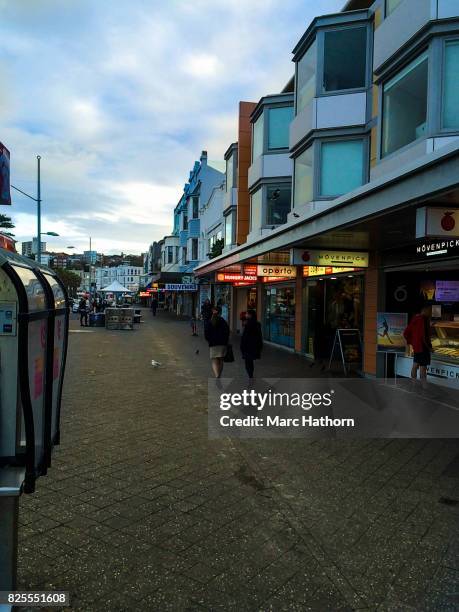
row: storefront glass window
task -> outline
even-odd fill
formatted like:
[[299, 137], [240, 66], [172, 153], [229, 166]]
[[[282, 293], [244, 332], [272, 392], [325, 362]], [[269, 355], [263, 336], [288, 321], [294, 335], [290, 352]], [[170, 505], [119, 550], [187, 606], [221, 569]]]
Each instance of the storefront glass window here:
[[296, 206], [310, 202], [313, 200], [313, 147], [311, 146], [295, 159], [294, 164], [294, 206]]
[[416, 140], [426, 135], [427, 103], [428, 64], [427, 53], [423, 53], [383, 86], [383, 116], [382, 139], [382, 156], [387, 155]]
[[363, 184], [364, 166], [364, 145], [363, 140], [350, 140], [344, 141], [326, 142], [322, 144], [321, 151], [320, 195], [325, 197], [329, 196], [333, 197], [347, 193]]
[[266, 225], [279, 225], [287, 222], [287, 216], [291, 208], [291, 189], [290, 185], [268, 185], [267, 190], [266, 221]]
[[459, 41], [455, 41], [447, 42], [445, 46], [444, 84], [443, 89], [444, 93], [443, 106], [443, 128], [448, 129], [459, 129], [459, 80], [458, 76], [459, 70]]
[[367, 27], [357, 27], [325, 32], [324, 39], [324, 60], [323, 91], [327, 92], [360, 88], [366, 87]]
[[268, 286], [265, 290], [264, 329], [264, 335], [266, 340], [289, 347], [294, 348], [295, 332], [295, 288], [292, 286], [285, 287], [275, 286]]
[[262, 188], [260, 188], [252, 194], [251, 199], [251, 204], [250, 217], [251, 221], [250, 226], [251, 231], [254, 231], [262, 227]]
[[252, 156], [252, 161], [256, 160], [259, 156], [263, 154], [264, 142], [264, 114], [263, 111], [259, 117], [253, 125], [253, 133]]
[[297, 84], [296, 89], [297, 93], [296, 104], [296, 114], [297, 114], [306, 107], [315, 96], [316, 86], [317, 45], [315, 40], [314, 42], [308, 49], [297, 65]]
[[340, 276], [342, 277], [320, 279], [308, 282], [307, 311], [307, 326], [305, 351], [318, 359], [324, 359], [329, 358], [335, 335], [338, 328], [363, 330], [363, 312], [364, 280], [363, 276]]
[[276, 108], [270, 108], [268, 112], [268, 149], [272, 150], [288, 148], [289, 144], [289, 127], [293, 117], [293, 107], [280, 107]]

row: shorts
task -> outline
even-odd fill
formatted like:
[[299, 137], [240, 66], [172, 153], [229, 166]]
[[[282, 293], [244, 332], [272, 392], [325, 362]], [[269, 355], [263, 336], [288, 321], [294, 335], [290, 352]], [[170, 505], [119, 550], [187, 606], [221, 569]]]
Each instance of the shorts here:
[[216, 345], [218, 346], [214, 346], [210, 347], [210, 359], [220, 358], [224, 358], [226, 354], [227, 350], [227, 346], [225, 345]]
[[421, 366], [425, 367], [430, 365], [431, 361], [431, 356], [430, 351], [426, 350], [425, 351], [414, 353], [413, 362], [418, 365]]

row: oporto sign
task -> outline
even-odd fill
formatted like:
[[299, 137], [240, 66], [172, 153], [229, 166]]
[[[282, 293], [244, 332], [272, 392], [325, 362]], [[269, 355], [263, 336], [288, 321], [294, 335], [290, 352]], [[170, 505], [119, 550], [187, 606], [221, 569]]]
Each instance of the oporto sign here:
[[297, 271], [296, 266], [284, 265], [266, 264], [268, 265], [257, 265], [257, 275], [263, 277], [274, 277], [295, 278]]

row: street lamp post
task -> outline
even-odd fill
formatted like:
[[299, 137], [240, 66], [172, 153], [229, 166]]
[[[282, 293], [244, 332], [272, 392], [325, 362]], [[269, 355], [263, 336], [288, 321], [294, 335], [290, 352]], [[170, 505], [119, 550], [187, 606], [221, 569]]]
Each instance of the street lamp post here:
[[11, 187], [23, 195], [36, 202], [37, 204], [37, 261], [40, 262], [41, 254], [41, 199], [41, 156], [37, 154], [37, 196], [36, 198], [27, 193], [11, 184]]

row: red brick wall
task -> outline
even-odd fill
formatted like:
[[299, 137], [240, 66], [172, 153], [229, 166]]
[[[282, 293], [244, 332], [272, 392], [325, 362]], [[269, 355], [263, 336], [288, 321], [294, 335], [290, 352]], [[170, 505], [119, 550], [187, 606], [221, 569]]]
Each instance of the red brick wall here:
[[238, 245], [246, 242], [247, 235], [249, 231], [250, 203], [248, 188], [248, 169], [251, 164], [251, 129], [250, 116], [256, 106], [256, 103], [246, 102], [239, 102], [239, 109], [238, 148], [238, 178], [237, 182], [238, 194], [236, 241]]

